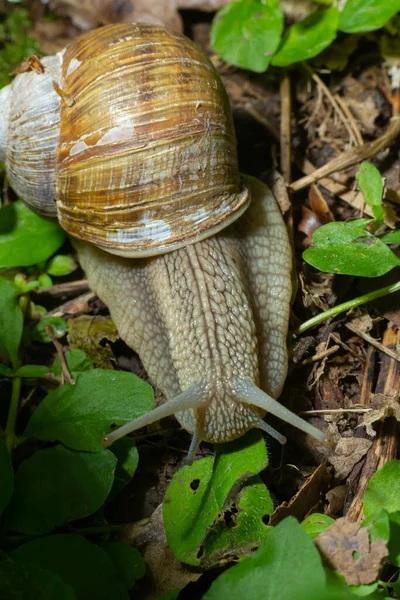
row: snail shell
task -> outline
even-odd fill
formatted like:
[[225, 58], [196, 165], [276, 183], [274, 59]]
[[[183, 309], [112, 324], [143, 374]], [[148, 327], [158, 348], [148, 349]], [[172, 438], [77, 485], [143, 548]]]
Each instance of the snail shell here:
[[7, 117], [0, 129], [0, 155], [5, 154], [8, 175], [12, 186], [33, 209], [46, 216], [55, 215], [55, 198], [59, 222], [68, 233], [121, 256], [147, 256], [173, 250], [210, 236], [226, 227], [244, 212], [250, 201], [250, 195], [238, 172], [235, 136], [227, 97], [219, 77], [210, 61], [185, 37], [154, 25], [137, 23], [110, 25], [90, 32], [80, 37], [55, 57], [43, 59], [44, 73], [21, 73], [11, 85], [1, 91], [0, 102]]

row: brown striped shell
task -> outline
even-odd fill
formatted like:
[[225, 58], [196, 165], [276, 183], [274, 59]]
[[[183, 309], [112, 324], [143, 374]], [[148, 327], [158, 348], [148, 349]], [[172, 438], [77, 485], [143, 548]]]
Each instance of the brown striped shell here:
[[[58, 96], [53, 90], [54, 104], [60, 107], [60, 128], [58, 142], [56, 176], [47, 177], [47, 208], [44, 212], [50, 214], [55, 207], [51, 191], [56, 191], [58, 217], [63, 228], [74, 236], [93, 243], [114, 253], [126, 256], [144, 256], [172, 250], [209, 236], [227, 226], [244, 212], [250, 201], [249, 194], [238, 173], [235, 136], [227, 97], [219, 77], [210, 61], [185, 37], [152, 24], [114, 24], [91, 31], [70, 44], [57, 58], [62, 63], [61, 74], [46, 68], [44, 74], [30, 73], [19, 75], [13, 84], [30, 75], [32, 83], [24, 86], [29, 97], [31, 87], [40, 79], [57, 83], [60, 89]], [[58, 136], [58, 118], [47, 113], [40, 124], [40, 133], [43, 139], [43, 121], [50, 120]], [[47, 155], [42, 166], [55, 167]], [[11, 171], [21, 158], [13, 155]], [[31, 137], [30, 160], [36, 148]], [[18, 189], [13, 172], [9, 180]], [[38, 97], [37, 102], [42, 105], [46, 99]], [[56, 154], [46, 150], [52, 160]], [[11, 127], [15, 139], [17, 127]], [[10, 125], [16, 117], [9, 116]], [[24, 144], [30, 137], [24, 134]]]

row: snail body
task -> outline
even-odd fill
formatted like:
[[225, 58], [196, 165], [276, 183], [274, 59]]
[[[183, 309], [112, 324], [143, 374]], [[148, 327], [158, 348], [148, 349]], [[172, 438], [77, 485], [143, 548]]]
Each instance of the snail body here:
[[[232, 440], [256, 426], [284, 442], [284, 438], [261, 419], [268, 411], [323, 441], [324, 434], [276, 402], [288, 371], [286, 343], [291, 291], [291, 253], [285, 227], [278, 206], [265, 184], [238, 174], [235, 137], [228, 102], [221, 81], [208, 59], [186, 38], [150, 24], [122, 24], [103, 27], [79, 38], [60, 54], [42, 61], [43, 72], [23, 73], [0, 92], [0, 105], [5, 116], [0, 127], [0, 160], [5, 158], [10, 182], [27, 205], [46, 216], [55, 215], [71, 235], [91, 287], [107, 305], [122, 339], [139, 354], [151, 380], [164, 394], [168, 402], [105, 437], [106, 443], [173, 413], [193, 437], [190, 459], [201, 439], [217, 443]], [[16, 96], [25, 89], [26, 97], [42, 85], [47, 94], [35, 93], [35, 108]], [[37, 123], [37, 130], [28, 137], [24, 127], [33, 127]], [[34, 164], [37, 176], [28, 177]]]

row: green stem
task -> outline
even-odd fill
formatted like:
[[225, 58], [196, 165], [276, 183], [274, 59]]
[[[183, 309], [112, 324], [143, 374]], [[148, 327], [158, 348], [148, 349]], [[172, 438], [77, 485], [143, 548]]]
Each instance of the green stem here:
[[[15, 437], [15, 427], [18, 411], [22, 379], [21, 377], [14, 377], [12, 380], [12, 390], [11, 399], [5, 431], [5, 441], [7, 448], [11, 453], [12, 448], [13, 449]], [[14, 371], [17, 367], [14, 367]]]
[[328, 319], [336, 316], [351, 309], [376, 299], [390, 294], [395, 292], [400, 291], [400, 281], [398, 282], [363, 295], [336, 306], [302, 323], [294, 332], [293, 336], [299, 336], [307, 330], [319, 324]]

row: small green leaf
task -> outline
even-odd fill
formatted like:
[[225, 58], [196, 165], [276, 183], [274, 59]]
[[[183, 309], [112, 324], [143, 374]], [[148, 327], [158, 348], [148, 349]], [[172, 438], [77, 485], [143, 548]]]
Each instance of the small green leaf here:
[[64, 319], [61, 317], [52, 316], [54, 317], [45, 317], [40, 320], [36, 325], [32, 331], [32, 339], [38, 342], [47, 343], [51, 342], [51, 340], [46, 332], [46, 328], [48, 325], [51, 329], [53, 334], [56, 338], [60, 338], [64, 336], [68, 330], [68, 326]]
[[365, 492], [363, 510], [366, 517], [368, 517], [380, 509], [384, 509], [389, 513], [400, 511], [400, 461], [396, 460], [391, 460], [378, 470], [371, 478]]
[[[169, 546], [179, 560], [192, 565], [200, 565], [201, 561], [198, 554], [206, 536], [223, 516], [224, 512], [237, 497], [245, 482], [266, 467], [268, 461], [265, 443], [260, 432], [253, 430], [246, 435], [228, 444], [217, 444], [215, 456], [195, 461], [192, 465], [181, 468], [174, 476], [166, 492], [163, 503], [164, 523]], [[254, 541], [256, 546], [259, 541], [258, 535]], [[212, 550], [216, 552], [215, 543]]]
[[5, 525], [7, 529], [29, 534], [44, 534], [72, 520], [83, 518], [96, 512], [104, 502], [112, 486], [114, 470], [117, 461], [114, 455], [108, 450], [96, 453], [74, 452], [60, 445], [52, 448], [38, 451], [30, 458], [22, 463], [15, 476], [14, 492], [5, 516]]
[[102, 437], [110, 431], [111, 424], [122, 425], [144, 414], [154, 407], [154, 394], [150, 385], [129, 372], [94, 369], [78, 375], [75, 385], [65, 385], [52, 391], [42, 401], [33, 414], [24, 433], [24, 437], [33, 437], [47, 441], [60, 441], [70, 448], [92, 452], [103, 450]]
[[137, 468], [139, 460], [139, 454], [136, 446], [131, 437], [125, 437], [118, 440], [110, 447], [110, 451], [115, 455], [118, 461], [115, 471], [114, 481], [112, 489], [107, 500], [108, 503], [121, 492], [131, 480]]
[[[73, 378], [77, 378], [78, 374], [82, 373], [86, 371], [92, 370], [94, 366], [92, 359], [86, 355], [84, 351], [79, 349], [71, 348], [66, 353], [65, 357], [67, 366], [69, 371]], [[51, 372], [58, 377], [62, 377], [62, 369], [60, 360], [58, 356], [57, 356], [52, 367]]]
[[64, 276], [69, 274], [76, 270], [78, 265], [72, 256], [66, 255], [55, 255], [49, 262], [46, 268], [47, 274], [54, 276]]
[[128, 545], [129, 544], [118, 542], [106, 542], [101, 544], [101, 548], [106, 552], [114, 564], [117, 571], [127, 590], [130, 590], [134, 585], [137, 580], [143, 578], [145, 574], [146, 568], [143, 558], [137, 549]]
[[23, 315], [17, 301], [17, 288], [12, 282], [0, 277], [0, 354], [11, 361], [15, 365], [18, 361], [18, 349], [22, 334], [23, 326]]
[[22, 202], [18, 201], [10, 204], [0, 210], [0, 267], [18, 267], [34, 265], [48, 259], [62, 244], [66, 238], [66, 234], [57, 223], [44, 220], [27, 208]]
[[339, 25], [339, 29], [344, 32], [348, 33], [367, 32], [381, 28], [388, 20], [400, 10], [400, 0], [347, 0], [340, 16]]
[[8, 505], [12, 495], [14, 486], [14, 474], [10, 454], [6, 446], [2, 440], [0, 440], [0, 516]]
[[53, 282], [51, 278], [48, 274], [44, 273], [43, 273], [39, 275], [38, 280], [38, 287], [41, 289], [47, 289], [53, 286]]
[[226, 61], [239, 67], [257, 72], [262, 72], [266, 70], [270, 62], [271, 57], [279, 45], [283, 28], [283, 14], [279, 6], [278, 0], [240, 0], [228, 4], [218, 12], [214, 19], [211, 31], [211, 43], [214, 50]]
[[302, 521], [301, 526], [306, 533], [313, 539], [314, 539], [334, 522], [334, 519], [326, 515], [317, 513], [313, 513], [307, 517]]
[[261, 600], [292, 600], [301, 596], [306, 592], [308, 598], [320, 598], [325, 587], [325, 576], [319, 554], [312, 541], [293, 517], [288, 517], [269, 532], [260, 548], [252, 555], [226, 571], [217, 578], [203, 598], [207, 600], [220, 600], [225, 597], [231, 600]]
[[15, 375], [20, 377], [31, 378], [38, 378], [50, 372], [49, 368], [45, 366], [37, 365], [26, 365], [21, 367], [16, 371]]
[[[113, 563], [106, 552], [95, 544], [89, 542], [80, 535], [70, 534], [52, 535], [29, 542], [14, 550], [10, 555], [13, 560], [23, 563], [29, 563], [37, 567], [49, 570], [59, 575], [63, 581], [73, 589], [77, 600], [130, 600], [125, 588]], [[37, 600], [34, 596], [28, 594], [27, 598]]]
[[14, 373], [14, 371], [9, 367], [5, 365], [1, 364], [0, 365], [0, 375], [2, 376], [9, 377], [13, 377]]
[[382, 208], [382, 201], [384, 185], [382, 177], [379, 171], [371, 163], [363, 162], [357, 171], [356, 178], [359, 187], [364, 197], [365, 202], [371, 207], [374, 216], [378, 221], [383, 221], [385, 214]]
[[389, 232], [380, 237], [380, 240], [386, 244], [400, 244], [400, 229], [398, 230]]
[[306, 60], [317, 55], [330, 45], [336, 37], [339, 18], [339, 11], [335, 8], [316, 11], [310, 14], [301, 21], [293, 24], [287, 31], [284, 36], [278, 50], [271, 60], [272, 66], [286, 66], [297, 62]]
[[383, 275], [400, 264], [400, 259], [380, 240], [364, 229], [372, 221], [368, 219], [359, 219], [352, 222], [340, 222], [330, 223], [318, 228], [314, 233], [312, 237], [314, 245], [303, 253], [303, 260], [322, 271], [348, 275], [368, 277], [377, 277]]
[[367, 527], [369, 532], [370, 540], [374, 541], [378, 539], [384, 539], [388, 541], [390, 537], [390, 528], [389, 515], [387, 511], [383, 509], [378, 509], [378, 510], [369, 515], [361, 524], [362, 527]]
[[55, 573], [49, 570], [40, 568], [37, 565], [14, 562], [10, 560], [5, 560], [0, 563], [0, 598], [3, 600], [23, 600], [27, 599], [36, 600], [76, 600], [76, 597], [71, 587], [67, 584]]

